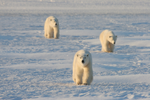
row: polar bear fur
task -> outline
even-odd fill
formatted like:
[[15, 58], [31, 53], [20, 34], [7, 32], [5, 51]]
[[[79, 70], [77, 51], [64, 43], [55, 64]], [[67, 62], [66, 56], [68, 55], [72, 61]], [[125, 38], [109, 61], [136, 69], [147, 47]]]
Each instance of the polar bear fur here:
[[74, 55], [73, 68], [73, 80], [76, 84], [77, 85], [90, 85], [93, 79], [93, 75], [92, 64], [92, 57], [90, 53], [91, 52], [89, 52], [85, 50], [80, 50]]
[[58, 39], [59, 37], [59, 23], [57, 18], [53, 16], [51, 16], [47, 18], [45, 22], [44, 29], [44, 33], [45, 31], [44, 36], [49, 39], [50, 38]]
[[103, 30], [105, 31], [102, 31], [99, 37], [102, 47], [102, 50], [100, 51], [105, 52], [113, 52], [114, 50], [115, 44], [117, 39], [117, 35], [116, 37], [115, 35], [112, 31], [108, 30]]

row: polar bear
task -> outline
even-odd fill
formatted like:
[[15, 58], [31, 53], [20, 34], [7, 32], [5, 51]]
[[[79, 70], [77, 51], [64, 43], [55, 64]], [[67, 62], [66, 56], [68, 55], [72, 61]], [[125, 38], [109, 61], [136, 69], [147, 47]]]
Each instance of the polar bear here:
[[51, 38], [58, 39], [59, 37], [59, 23], [57, 18], [53, 16], [51, 16], [47, 18], [45, 22], [44, 29], [44, 33], [45, 31], [44, 36], [47, 38]]
[[91, 52], [89, 52], [85, 50], [80, 50], [74, 55], [73, 68], [73, 80], [76, 84], [77, 85], [90, 85], [91, 81], [92, 83], [93, 77], [92, 62], [92, 57], [90, 53]]
[[117, 37], [112, 31], [108, 30], [103, 30], [105, 31], [102, 31], [99, 37], [102, 47], [102, 50], [100, 51], [105, 52], [113, 52], [115, 44], [116, 43]]

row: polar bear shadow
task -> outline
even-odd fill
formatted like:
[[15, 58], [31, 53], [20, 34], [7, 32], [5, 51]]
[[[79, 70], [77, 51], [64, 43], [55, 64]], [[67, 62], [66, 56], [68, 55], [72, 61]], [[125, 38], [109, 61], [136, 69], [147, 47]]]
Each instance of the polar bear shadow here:
[[134, 46], [127, 45], [123, 45], [121, 46], [117, 46], [117, 47], [114, 53], [119, 54], [128, 54], [137, 53], [138, 51], [138, 47]]
[[62, 35], [61, 34], [60, 39], [65, 40], [83, 40], [94, 39], [92, 37], [86, 36], [82, 36], [70, 35]]
[[73, 83], [54, 83], [50, 84], [50, 85], [54, 86], [52, 85], [61, 86], [75, 86], [77, 84]]

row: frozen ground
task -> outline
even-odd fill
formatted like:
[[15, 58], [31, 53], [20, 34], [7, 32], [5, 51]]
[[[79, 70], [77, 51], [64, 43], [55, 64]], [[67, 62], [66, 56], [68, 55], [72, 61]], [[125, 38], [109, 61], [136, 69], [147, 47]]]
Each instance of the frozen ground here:
[[[128, 0], [124, 2], [121, 0], [106, 0], [103, 2], [100, 0], [92, 0], [94, 1], [86, 0], [45, 0], [0, 0], [0, 74], [0, 99], [5, 100], [57, 100], [61, 99], [64, 100], [112, 100], [149, 100], [150, 98], [150, 56], [150, 16], [148, 10], [150, 10], [150, 0]], [[87, 86], [76, 86], [72, 79], [72, 66], [74, 53], [81, 49], [86, 49], [91, 52], [93, 60], [94, 79], [91, 85]], [[100, 52], [101, 48], [101, 45], [98, 38], [103, 29], [111, 29], [118, 37], [114, 53], [104, 53]], [[55, 40], [53, 39], [45, 39], [43, 29], [45, 19], [50, 15], [54, 15], [59, 19], [60, 25], [60, 39]], [[54, 10], [49, 10], [51, 8]]]

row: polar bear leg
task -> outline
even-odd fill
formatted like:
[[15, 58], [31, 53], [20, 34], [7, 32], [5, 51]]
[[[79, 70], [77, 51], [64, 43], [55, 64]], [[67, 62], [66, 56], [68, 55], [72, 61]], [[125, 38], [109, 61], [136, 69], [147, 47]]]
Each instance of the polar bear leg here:
[[53, 36], [53, 29], [51, 28], [47, 29], [46, 28], [44, 36], [47, 38], [53, 38], [54, 34]]
[[76, 61], [77, 57], [76, 54], [75, 54], [73, 62], [73, 76], [72, 77], [74, 82], [76, 83]]
[[53, 28], [54, 32], [53, 31], [54, 35], [54, 39], [58, 39], [59, 37], [59, 31], [57, 27], [55, 27]]
[[84, 72], [83, 77], [83, 81], [82, 79], [83, 83], [82, 81], [83, 85], [90, 85], [90, 84], [92, 81], [92, 73], [90, 71], [93, 69], [85, 68], [84, 67], [84, 71], [83, 74]]
[[103, 52], [107, 52], [108, 48], [107, 46], [107, 42], [105, 41], [103, 41], [101, 40], [102, 49], [100, 50]]
[[90, 79], [88, 74], [86, 73], [84, 73], [83, 82], [82, 81], [83, 85], [90, 85]]
[[[83, 70], [81, 70], [77, 68], [76, 71], [76, 75], [75, 77], [76, 81], [77, 86], [78, 85], [82, 84], [82, 82]], [[76, 67], [77, 67], [77, 66], [76, 65]]]
[[45, 32], [44, 36], [47, 38], [47, 34]]
[[75, 76], [76, 72], [75, 74], [75, 69], [73, 65], [73, 76], [72, 77], [74, 82], [76, 83], [76, 78]]
[[48, 33], [46, 33], [45, 36], [47, 38], [52, 38], [52, 34]]
[[76, 78], [76, 83], [77, 85], [81, 85], [82, 83], [82, 76], [77, 75]]
[[102, 52], [109, 52], [109, 48], [107, 44], [103, 44], [102, 47]]
[[47, 38], [50, 38], [50, 36], [48, 32], [45, 32], [44, 36]]
[[114, 44], [110, 44], [110, 52], [113, 52], [114, 48]]
[[101, 43], [102, 47], [101, 51], [104, 52], [105, 52], [105, 48], [104, 50], [105, 46], [106, 45], [102, 44]]

